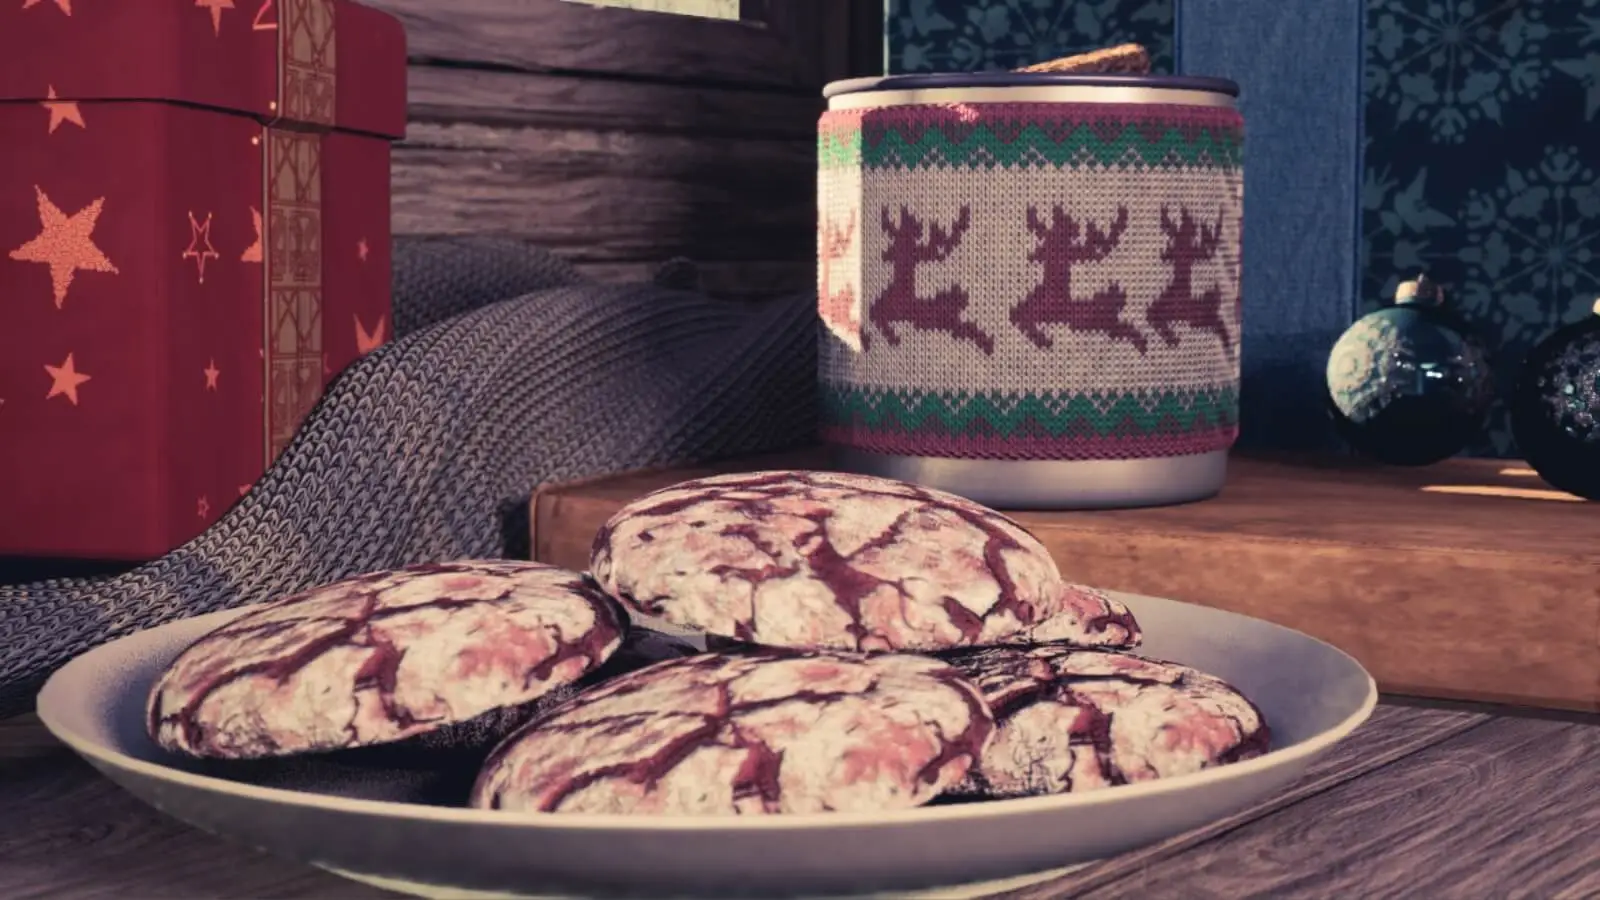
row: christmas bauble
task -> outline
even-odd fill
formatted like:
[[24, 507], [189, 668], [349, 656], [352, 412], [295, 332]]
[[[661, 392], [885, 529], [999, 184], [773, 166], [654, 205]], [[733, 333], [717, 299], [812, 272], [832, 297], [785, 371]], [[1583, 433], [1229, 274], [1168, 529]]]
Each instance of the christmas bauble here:
[[1492, 377], [1486, 352], [1465, 321], [1443, 305], [1442, 291], [1425, 277], [1400, 284], [1393, 305], [1363, 316], [1344, 333], [1332, 348], [1326, 370], [1329, 410], [1337, 431], [1356, 451], [1393, 465], [1426, 465], [1454, 455], [1482, 431], [1492, 394]]
[[1525, 460], [1553, 487], [1593, 500], [1600, 500], [1600, 301], [1596, 301], [1591, 317], [1562, 327], [1534, 348], [1525, 359], [1510, 405], [1512, 432]]

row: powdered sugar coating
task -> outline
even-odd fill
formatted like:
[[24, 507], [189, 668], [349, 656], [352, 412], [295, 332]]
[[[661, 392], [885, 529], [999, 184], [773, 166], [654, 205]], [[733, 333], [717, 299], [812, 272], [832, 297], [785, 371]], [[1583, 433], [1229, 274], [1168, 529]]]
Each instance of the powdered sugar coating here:
[[359, 747], [401, 740], [530, 701], [599, 667], [619, 647], [626, 625], [620, 608], [580, 574], [540, 564], [510, 561], [458, 561], [363, 575], [291, 596], [244, 615], [199, 639], [178, 656], [151, 691], [148, 708], [149, 734], [164, 749], [201, 757], [243, 759]]
[[416, 752], [412, 760], [425, 763], [429, 754], [476, 754], [473, 765], [477, 765], [485, 754], [516, 730], [535, 718], [546, 713], [580, 693], [622, 675], [661, 661], [692, 655], [702, 652], [693, 645], [677, 637], [635, 625], [630, 627], [620, 646], [602, 665], [575, 681], [556, 686], [537, 698], [519, 705], [497, 708], [472, 719], [424, 733], [390, 746]]
[[930, 650], [1031, 641], [1030, 629], [1055, 613], [1061, 600], [1059, 571], [1045, 548], [1021, 526], [996, 512], [956, 496], [907, 483], [869, 476], [807, 471], [776, 471], [718, 476], [681, 483], [627, 504], [599, 531], [592, 551], [591, 570], [604, 588], [631, 608], [682, 626], [765, 646], [856, 651]]
[[980, 688], [996, 719], [997, 731], [970, 777], [952, 793], [1002, 797], [1075, 792], [1195, 772], [1204, 768], [1261, 755], [1269, 749], [1270, 731], [1259, 710], [1245, 697], [1222, 680], [1189, 667], [1123, 653], [1050, 646], [1027, 648], [988, 648], [951, 653], [945, 657]]
[[581, 694], [511, 737], [491, 754], [473, 791], [472, 806], [527, 812], [568, 812], [688, 815], [794, 813], [883, 810], [918, 806], [963, 780], [992, 732], [993, 721], [976, 689], [946, 664], [926, 657], [766, 651], [739, 655], [708, 653], [653, 665]]
[[1141, 629], [1129, 608], [1104, 591], [1078, 584], [1061, 583], [1049, 612], [1028, 630], [1029, 643], [1050, 643], [1081, 647], [1126, 649], [1138, 646], [1142, 640]]

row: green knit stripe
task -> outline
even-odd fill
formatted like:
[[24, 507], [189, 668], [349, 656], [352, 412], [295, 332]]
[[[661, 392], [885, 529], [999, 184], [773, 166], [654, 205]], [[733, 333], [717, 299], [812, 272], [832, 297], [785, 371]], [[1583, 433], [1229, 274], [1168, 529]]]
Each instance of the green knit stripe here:
[[858, 127], [842, 129], [819, 129], [818, 142], [818, 164], [821, 169], [840, 168], [855, 168], [860, 166], [862, 157], [862, 130]]
[[861, 166], [869, 169], [970, 168], [974, 169], [1122, 167], [1238, 170], [1243, 164], [1243, 135], [1233, 129], [1205, 128], [1186, 133], [1175, 126], [1154, 134], [1136, 123], [1116, 129], [1085, 122], [1062, 135], [1053, 136], [1037, 125], [1024, 126], [1012, 140], [1003, 139], [983, 123], [963, 130], [964, 136], [954, 137], [933, 126], [912, 134], [900, 129], [881, 130], [881, 139], [865, 141], [861, 129], [832, 129], [819, 133], [818, 154], [821, 168]]
[[932, 431], [954, 435], [976, 432], [1004, 437], [1019, 433], [1055, 436], [1094, 434], [1098, 436], [1189, 433], [1236, 425], [1238, 421], [1238, 393], [1235, 387], [1114, 392], [1015, 393], [867, 388], [825, 383], [822, 387], [823, 420], [829, 424], [850, 424], [868, 429], [907, 432]]

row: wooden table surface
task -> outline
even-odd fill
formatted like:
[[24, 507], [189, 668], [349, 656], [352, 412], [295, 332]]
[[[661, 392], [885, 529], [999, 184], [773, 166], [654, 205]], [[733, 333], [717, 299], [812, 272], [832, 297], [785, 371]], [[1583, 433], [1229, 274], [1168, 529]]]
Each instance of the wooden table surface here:
[[[1537, 713], [1491, 707], [1426, 705], [1387, 696], [1372, 719], [1285, 793], [1231, 818], [1151, 847], [1081, 868], [1066, 877], [1003, 896], [1031, 900], [1068, 897], [1202, 900], [1206, 898], [1379, 898], [1592, 900], [1600, 897], [1600, 717], [1574, 713]], [[84, 900], [315, 898], [354, 900], [400, 896], [346, 881], [303, 865], [284, 862], [186, 827], [125, 794], [48, 736], [34, 719], [0, 720], [0, 898]]]

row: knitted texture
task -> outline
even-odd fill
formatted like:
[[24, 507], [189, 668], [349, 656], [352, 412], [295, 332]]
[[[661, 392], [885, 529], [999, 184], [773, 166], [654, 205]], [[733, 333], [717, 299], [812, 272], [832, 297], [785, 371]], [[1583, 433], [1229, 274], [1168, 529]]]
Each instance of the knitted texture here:
[[840, 445], [889, 454], [976, 459], [1146, 459], [1210, 452], [1231, 446], [1238, 429], [1243, 122], [1233, 109], [1168, 104], [976, 102], [902, 105], [828, 111], [819, 127], [818, 305], [824, 326], [819, 359], [824, 437]]
[[396, 245], [395, 321], [416, 328], [347, 369], [332, 385], [276, 463], [237, 505], [194, 541], [149, 564], [117, 577], [0, 586], [0, 717], [28, 709], [43, 678], [71, 658], [106, 640], [188, 616], [260, 601], [359, 573], [432, 560], [526, 554], [528, 497], [535, 484], [633, 468], [768, 451], [805, 443], [815, 435], [815, 302], [810, 296], [745, 307], [651, 285], [622, 286], [590, 284], [543, 252], [510, 242], [419, 241]]

